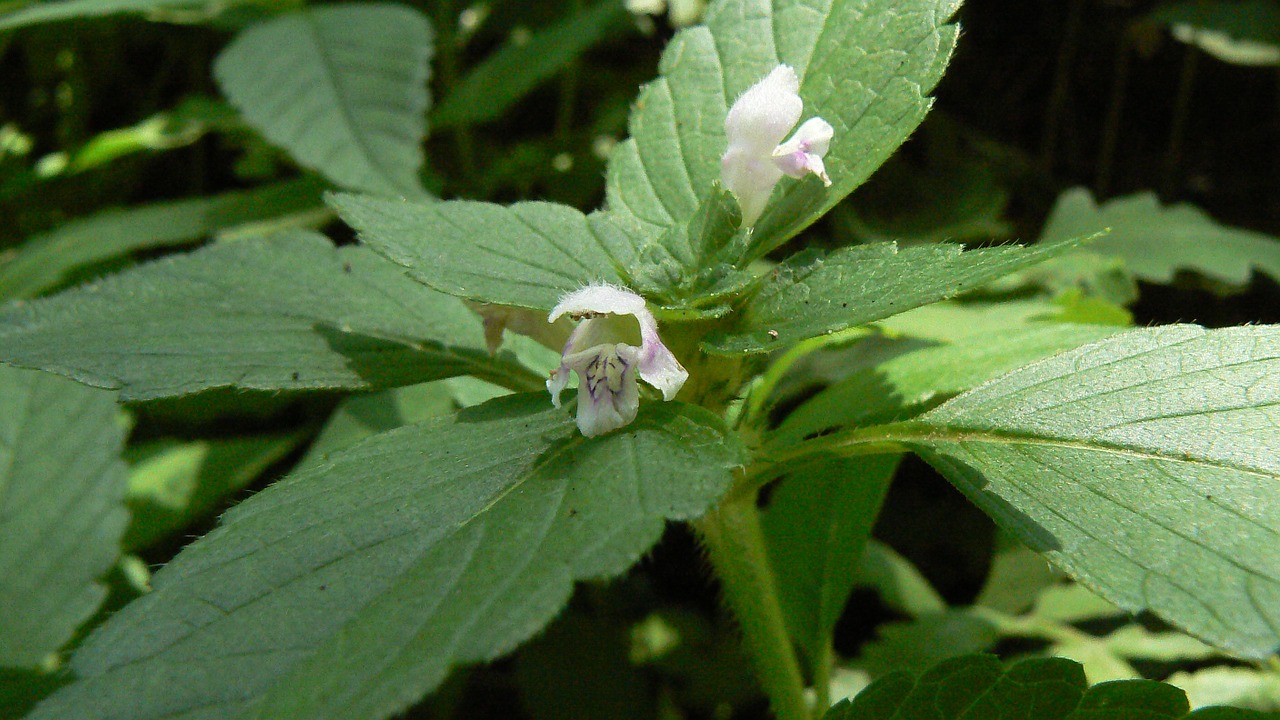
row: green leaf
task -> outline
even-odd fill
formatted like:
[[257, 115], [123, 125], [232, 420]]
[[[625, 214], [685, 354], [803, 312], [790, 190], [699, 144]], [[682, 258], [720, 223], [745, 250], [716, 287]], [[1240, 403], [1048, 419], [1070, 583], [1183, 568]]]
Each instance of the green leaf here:
[[265, 137], [287, 150], [303, 166], [317, 170], [337, 184], [353, 189], [393, 196], [425, 197], [418, 177], [423, 161], [422, 140], [426, 131], [425, 114], [429, 101], [427, 86], [432, 45], [431, 27], [422, 13], [401, 5], [374, 3], [324, 6], [297, 11], [248, 28], [218, 56], [213, 73], [225, 95]]
[[139, 457], [133, 460], [129, 478], [128, 503], [133, 518], [122, 542], [126, 551], [135, 551], [148, 546], [212, 513], [225, 498], [246, 486], [299, 445], [303, 437], [296, 434], [203, 440], [189, 442], [161, 441], [133, 449]]
[[702, 346], [710, 352], [725, 354], [758, 353], [782, 348], [806, 338], [872, 322], [955, 295], [1067, 250], [1078, 243], [1076, 239], [1025, 247], [1014, 245], [964, 251], [962, 245], [944, 244], [899, 248], [893, 243], [853, 246], [827, 254], [803, 253], [776, 269], [770, 281], [746, 301], [737, 328], [711, 337]]
[[1280, 501], [1274, 489], [1280, 474], [1280, 386], [1274, 381], [1280, 366], [1280, 326], [1243, 327], [1209, 331], [1193, 326], [1173, 326], [1133, 331], [1029, 365], [957, 397], [913, 421], [884, 429], [920, 453], [998, 522], [1067, 573], [1127, 611], [1150, 610], [1192, 634], [1240, 655], [1263, 658], [1280, 646], [1280, 558], [1272, 549], [1280, 532]]
[[502, 116], [512, 105], [567, 66], [588, 49], [602, 40], [612, 31], [626, 27], [627, 14], [620, 4], [611, 0], [605, 0], [570, 16], [556, 25], [540, 30], [521, 42], [512, 41], [491, 55], [469, 72], [431, 114], [432, 123], [437, 129], [492, 120]]
[[770, 442], [777, 445], [790, 444], [844, 426], [862, 426], [900, 419], [997, 376], [1032, 362], [1118, 333], [1122, 329], [1109, 326], [1037, 323], [1005, 328], [1000, 334], [964, 338], [956, 342], [904, 353], [884, 362], [858, 370], [814, 396], [790, 414], [773, 435]]
[[1191, 270], [1218, 282], [1233, 286], [1247, 285], [1254, 269], [1280, 279], [1280, 240], [1261, 233], [1219, 224], [1198, 208], [1185, 204], [1162, 206], [1154, 194], [1143, 193], [1115, 199], [1098, 206], [1086, 189], [1077, 188], [1063, 193], [1051, 214], [1042, 233], [1042, 240], [1051, 241], [1109, 228], [1110, 232], [1092, 245], [1091, 251], [1121, 256], [1136, 276], [1149, 282], [1170, 283], [1179, 269]]
[[754, 252], [759, 257], [805, 228], [857, 187], [906, 139], [927, 113], [932, 100], [926, 96], [939, 79], [952, 51], [958, 30], [946, 22], [959, 6], [959, 0], [836, 0], [816, 5], [802, 0], [730, 0], [712, 5], [704, 24], [678, 32], [664, 52], [658, 78], [643, 89], [630, 118], [630, 139], [618, 145], [609, 159], [606, 205], [624, 226], [635, 227], [638, 235], [652, 237], [688, 221], [720, 175], [720, 158], [726, 148], [723, 121], [733, 100], [780, 63], [790, 64], [800, 76], [805, 118], [821, 115], [836, 131], [825, 163], [835, 185], [825, 189], [815, 178], [805, 182], [784, 179], [756, 228]]
[[1104, 683], [1087, 688], [1084, 674], [1077, 663], [1059, 658], [1023, 660], [1006, 668], [991, 655], [972, 655], [944, 661], [915, 679], [905, 673], [897, 673], [876, 681], [851, 701], [843, 701], [829, 709], [823, 720], [903, 720], [919, 718], [933, 720], [1183, 720], [1266, 720], [1274, 715], [1230, 708], [1217, 708], [1188, 714], [1188, 702], [1180, 689], [1150, 680], [1130, 680]]
[[778, 590], [789, 634], [815, 664], [830, 645], [832, 633], [854, 585], [866, 544], [901, 455], [883, 455], [854, 458], [823, 458], [794, 471], [773, 491], [767, 511], [762, 514], [762, 527], [772, 568], [778, 579]]
[[874, 677], [901, 671], [916, 673], [922, 672], [942, 661], [956, 656], [989, 650], [1001, 637], [996, 628], [979, 614], [963, 609], [948, 609], [940, 612], [926, 614], [904, 622], [889, 622], [878, 627], [876, 638], [863, 645], [859, 662]]
[[0, 32], [43, 23], [120, 14], [142, 14], [153, 20], [181, 22], [203, 21], [214, 17], [226, 9], [227, 3], [206, 0], [47, 0], [33, 2], [16, 10], [0, 15]]
[[933, 613], [940, 613], [948, 609], [945, 601], [913, 564], [888, 546], [872, 538], [867, 543], [858, 569], [856, 584], [875, 588], [887, 606], [910, 617], [920, 618]]
[[95, 611], [107, 593], [97, 581], [115, 564], [128, 516], [123, 504], [126, 483], [125, 468], [119, 457], [125, 433], [112, 393], [91, 389], [52, 375], [0, 366], [0, 608], [0, 666], [35, 668], [71, 638], [75, 629]]
[[541, 202], [526, 202], [509, 206], [469, 201], [414, 203], [340, 193], [328, 199], [345, 221], [358, 231], [362, 242], [409, 270], [409, 275], [443, 292], [478, 301], [550, 311], [562, 296], [594, 281], [624, 284], [618, 268], [630, 266], [633, 253], [628, 239], [618, 234], [608, 222], [600, 222], [566, 206]]
[[68, 223], [46, 234], [33, 238], [18, 248], [14, 258], [0, 264], [0, 299], [29, 298], [56, 287], [67, 280], [75, 270], [134, 252], [183, 244], [243, 224], [311, 209], [323, 208], [320, 202], [321, 184], [309, 179], [276, 184], [248, 191], [194, 199], [160, 203], [103, 213]]
[[742, 460], [714, 416], [694, 406], [648, 403], [637, 421], [620, 431], [590, 440], [580, 437], [567, 414], [549, 408], [545, 392], [501, 399], [451, 418], [385, 432], [329, 457], [328, 462], [277, 483], [225, 514], [222, 527], [188, 547], [154, 577], [155, 591], [126, 607], [90, 636], [71, 662], [77, 680], [38, 707], [32, 718], [185, 717], [232, 718], [382, 718], [397, 713], [435, 687], [453, 665], [496, 659], [536, 632], [565, 604], [575, 580], [607, 577], [623, 571], [660, 537], [666, 519], [686, 519], [702, 513], [728, 485], [731, 468]]
[[976, 655], [946, 660], [920, 676], [918, 681], [905, 673], [894, 673], [873, 683], [854, 699], [836, 704], [824, 715], [824, 720], [905, 720], [909, 718], [927, 718], [937, 720], [1062, 720], [1078, 705], [1084, 690], [1085, 678], [1078, 664], [1063, 659], [1040, 659], [1023, 661], [1005, 670], [994, 656]]
[[532, 388], [542, 380], [502, 357], [492, 359], [485, 350], [477, 318], [453, 298], [438, 294], [404, 276], [400, 269], [361, 247], [334, 248], [327, 239], [313, 233], [295, 232], [269, 238], [218, 243], [184, 256], [172, 256], [49, 298], [0, 309], [0, 360], [17, 365], [47, 369], [99, 387], [119, 388], [126, 399], [135, 400], [186, 394], [217, 387], [266, 390], [357, 389], [408, 384], [458, 374], [474, 373]]

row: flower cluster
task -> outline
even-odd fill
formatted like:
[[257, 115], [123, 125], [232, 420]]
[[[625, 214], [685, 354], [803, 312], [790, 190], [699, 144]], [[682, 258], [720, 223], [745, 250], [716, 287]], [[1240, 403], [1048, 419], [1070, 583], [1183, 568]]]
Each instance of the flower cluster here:
[[826, 186], [831, 186], [823, 161], [834, 133], [832, 126], [817, 116], [804, 122], [789, 139], [783, 140], [799, 120], [803, 111], [803, 102], [798, 94], [800, 83], [795, 71], [789, 65], [779, 65], [763, 79], [748, 89], [736, 100], [726, 116], [725, 125], [728, 147], [722, 158], [722, 182], [737, 198], [741, 208], [743, 225], [751, 226], [760, 217], [774, 187], [784, 175], [797, 178], [812, 174], [820, 178]]
[[[565, 316], [580, 321], [563, 346], [561, 363], [545, 383], [556, 408], [560, 407], [560, 395], [568, 384], [571, 372], [579, 377], [577, 424], [583, 435], [593, 438], [632, 423], [638, 412], [640, 378], [661, 391], [665, 401], [673, 400], [689, 375], [659, 337], [657, 323], [641, 295], [601, 282], [565, 295], [547, 317], [552, 325]], [[799, 126], [789, 139], [783, 140], [799, 120], [803, 111], [798, 78], [791, 66], [780, 65], [736, 99], [724, 122], [729, 145], [721, 160], [723, 185], [737, 196], [745, 225], [750, 226], [760, 217], [774, 187], [784, 175], [799, 178], [812, 173], [831, 186], [823, 161], [833, 135], [833, 127], [820, 117], [811, 118]], [[485, 326], [492, 350], [511, 318], [495, 313]]]

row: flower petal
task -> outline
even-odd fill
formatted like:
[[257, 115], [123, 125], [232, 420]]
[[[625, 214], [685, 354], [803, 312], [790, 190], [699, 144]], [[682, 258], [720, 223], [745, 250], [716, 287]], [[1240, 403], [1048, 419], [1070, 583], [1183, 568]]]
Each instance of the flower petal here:
[[580, 379], [578, 393], [577, 424], [584, 437], [594, 437], [622, 427], [633, 421], [638, 411], [639, 397], [636, 375], [637, 348], [624, 344], [598, 346], [565, 359], [565, 364], [577, 371]]
[[793, 68], [787, 65], [778, 65], [771, 73], [741, 94], [727, 113], [725, 127], [729, 147], [753, 150], [759, 154], [767, 154], [779, 144], [799, 119], [803, 110], [803, 103], [798, 94], [800, 82]]
[[638, 370], [641, 378], [662, 392], [665, 402], [674, 399], [688, 377], [688, 373], [661, 340], [656, 321], [646, 309], [642, 315], [636, 315], [640, 325], [642, 344], [638, 356]]
[[567, 314], [574, 317], [588, 316], [612, 313], [635, 315], [642, 312], [648, 313], [644, 298], [627, 289], [604, 283], [596, 283], [564, 295], [548, 316], [548, 322], [554, 323], [562, 316]]
[[815, 117], [803, 123], [787, 141], [779, 145], [772, 153], [772, 159], [781, 172], [795, 178], [801, 178], [810, 173], [819, 176], [827, 187], [833, 184], [826, 173], [822, 158], [828, 150], [834, 131], [831, 125], [821, 118]]

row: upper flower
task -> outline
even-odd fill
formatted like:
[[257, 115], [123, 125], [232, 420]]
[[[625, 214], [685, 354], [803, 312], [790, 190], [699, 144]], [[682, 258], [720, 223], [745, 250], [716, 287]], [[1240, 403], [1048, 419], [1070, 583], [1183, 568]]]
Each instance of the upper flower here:
[[779, 65], [763, 79], [748, 89], [736, 100], [726, 116], [725, 125], [728, 147], [722, 158], [722, 182], [737, 198], [741, 207], [743, 224], [750, 226], [760, 217], [774, 187], [783, 175], [800, 178], [812, 172], [828, 186], [832, 185], [821, 158], [827, 153], [834, 132], [832, 126], [818, 116], [805, 122], [784, 142], [786, 135], [799, 120], [803, 111], [803, 102], [798, 94], [800, 82], [794, 70], [789, 65]]
[[553, 323], [566, 314], [580, 321], [563, 348], [561, 364], [546, 382], [554, 406], [560, 407], [559, 395], [568, 384], [569, 372], [574, 371], [579, 375], [577, 424], [583, 435], [589, 437], [600, 435], [629, 424], [637, 415], [639, 394], [637, 376], [663, 392], [664, 401], [673, 399], [689, 375], [659, 338], [656, 320], [647, 308], [643, 298], [628, 290], [606, 284], [594, 284], [565, 295], [550, 313], [547, 321]]

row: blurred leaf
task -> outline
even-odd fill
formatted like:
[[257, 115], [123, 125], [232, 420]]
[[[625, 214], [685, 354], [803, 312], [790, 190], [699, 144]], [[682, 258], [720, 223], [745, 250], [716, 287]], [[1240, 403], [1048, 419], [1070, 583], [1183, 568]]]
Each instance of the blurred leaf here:
[[1048, 588], [1041, 592], [1037, 598], [1032, 611], [1034, 615], [1052, 620], [1071, 623], [1114, 616], [1122, 613], [1122, 610], [1087, 588], [1076, 583], [1062, 583]]
[[1188, 714], [1188, 702], [1180, 689], [1148, 680], [1119, 681], [1087, 687], [1079, 664], [1063, 659], [1031, 659], [1005, 667], [991, 655], [972, 655], [944, 661], [916, 679], [905, 673], [897, 673], [878, 680], [852, 700], [841, 702], [828, 711], [823, 720], [903, 720], [915, 718], [934, 720], [1183, 720], [1263, 720], [1271, 716], [1251, 711], [1226, 708]]
[[213, 512], [221, 502], [259, 477], [268, 467], [282, 459], [300, 443], [302, 435], [264, 436], [182, 442], [171, 441], [154, 443], [133, 450], [142, 456], [134, 460], [130, 469], [128, 501], [133, 518], [122, 542], [126, 550], [133, 551], [147, 547]]
[[638, 559], [661, 535], [665, 519], [684, 519], [702, 513], [728, 485], [730, 468], [742, 461], [715, 418], [699, 408], [677, 404], [647, 404], [637, 421], [618, 432], [588, 440], [577, 434], [567, 413], [548, 408], [545, 393], [501, 399], [456, 417], [387, 431], [329, 457], [325, 463], [272, 485], [225, 514], [221, 528], [189, 546], [155, 576], [154, 591], [126, 607], [89, 637], [71, 661], [77, 679], [38, 707], [32, 719], [193, 716], [296, 718], [383, 718], [399, 712], [438, 685], [452, 666], [497, 658], [541, 629], [566, 602], [575, 580], [616, 575]]
[[1197, 708], [1212, 705], [1230, 705], [1263, 711], [1280, 711], [1280, 675], [1273, 669], [1262, 669], [1219, 666], [1188, 672], [1173, 673], [1166, 681], [1185, 690], [1192, 707]]
[[1280, 556], [1271, 551], [1280, 526], [1280, 498], [1273, 491], [1280, 473], [1280, 420], [1274, 413], [1280, 402], [1280, 328], [1271, 325], [1207, 331], [1196, 326], [1170, 326], [1128, 332], [1024, 367], [954, 399], [915, 420], [885, 428], [884, 434], [914, 448], [1003, 526], [1063, 570], [1131, 613], [1148, 609], [1189, 632], [1242, 656], [1265, 657], [1280, 644]]
[[354, 389], [395, 386], [468, 372], [533, 388], [543, 381], [504, 356], [493, 358], [485, 350], [478, 319], [457, 300], [435, 292], [404, 276], [399, 268], [361, 247], [334, 248], [326, 238], [312, 233], [296, 232], [262, 239], [218, 243], [187, 255], [169, 257], [50, 298], [0, 309], [0, 361], [52, 370], [95, 386], [119, 388], [127, 399], [136, 400], [186, 394], [217, 387], [274, 390]]
[[619, 269], [630, 266], [627, 259], [633, 251], [628, 239], [610, 231], [610, 225], [566, 206], [539, 202], [526, 202], [509, 206], [461, 200], [431, 203], [413, 203], [340, 193], [329, 200], [346, 222], [358, 231], [363, 243], [408, 269], [411, 276], [443, 292], [478, 301], [549, 311], [563, 295], [595, 281], [623, 284]]
[[830, 646], [833, 631], [855, 582], [863, 552], [890, 483], [901, 458], [900, 454], [851, 458], [823, 458], [796, 470], [775, 489], [761, 521], [771, 566], [777, 578], [778, 591], [789, 634], [814, 664]]
[[227, 3], [208, 0], [45, 0], [31, 3], [16, 10], [0, 15], [0, 32], [36, 24], [83, 18], [89, 18], [120, 14], [142, 14], [154, 20], [195, 22], [210, 19], [227, 8]]
[[894, 243], [854, 246], [823, 255], [804, 252], [775, 269], [760, 291], [746, 301], [736, 329], [710, 337], [703, 349], [720, 354], [757, 353], [780, 349], [804, 339], [879, 320], [960, 293], [1074, 247], [1080, 240], [1069, 239], [1028, 247], [1014, 245], [968, 250], [957, 244], [925, 245], [899, 249]]
[[75, 270], [134, 252], [188, 243], [234, 226], [311, 209], [322, 208], [320, 198], [321, 184], [310, 178], [276, 184], [248, 191], [194, 199], [160, 203], [107, 212], [70, 222], [46, 234], [33, 238], [15, 250], [17, 254], [0, 263], [0, 299], [34, 297], [65, 282]]
[[0, 366], [0, 609], [0, 666], [36, 668], [71, 638], [75, 629], [95, 611], [107, 593], [98, 581], [115, 563], [128, 516], [123, 504], [126, 484], [125, 468], [119, 457], [126, 431], [119, 417], [113, 393], [92, 389], [49, 374]]
[[516, 676], [523, 705], [534, 720], [645, 720], [657, 717], [656, 698], [648, 678], [629, 661], [626, 628], [618, 623], [583, 613], [569, 613], [550, 626], [544, 634], [523, 649], [516, 664]]
[[1272, 0], [1233, 0], [1229, 2], [1204, 0], [1181, 0], [1162, 4], [1149, 14], [1148, 19], [1157, 23], [1170, 25], [1174, 36], [1180, 41], [1196, 45], [1210, 54], [1225, 62], [1244, 65], [1280, 65], [1280, 7]]
[[1204, 660], [1219, 656], [1219, 652], [1202, 642], [1184, 634], [1175, 632], [1152, 632], [1137, 624], [1132, 624], [1121, 627], [1104, 638], [1107, 648], [1116, 655], [1127, 658], [1167, 662], [1181, 662], [1193, 660]]
[[917, 618], [934, 613], [941, 613], [947, 609], [946, 603], [914, 565], [889, 547], [873, 539], [867, 543], [858, 571], [856, 584], [873, 587], [878, 591], [883, 602], [889, 607], [911, 617]]
[[450, 387], [443, 382], [438, 381], [384, 390], [380, 392], [351, 396], [343, 399], [294, 471], [322, 464], [330, 453], [343, 449], [373, 435], [400, 427], [451, 414], [455, 409]]
[[978, 615], [959, 609], [924, 615], [905, 622], [885, 623], [877, 628], [877, 637], [863, 646], [859, 663], [877, 678], [892, 672], [906, 671], [920, 673], [948, 658], [987, 650], [997, 642], [999, 635], [995, 627]]
[[561, 70], [615, 29], [625, 28], [627, 15], [619, 1], [603, 0], [591, 7], [569, 16], [555, 25], [535, 32], [532, 36], [519, 42], [511, 41], [473, 68], [438, 106], [431, 116], [431, 121], [437, 129], [492, 120], [501, 117], [513, 104]]
[[990, 572], [974, 604], [994, 609], [1003, 613], [1018, 614], [1031, 607], [1042, 590], [1056, 582], [1058, 576], [1051, 569], [1043, 556], [1019, 544], [999, 550], [993, 558]]
[[960, 4], [957, 0], [842, 0], [816, 5], [799, 0], [732, 0], [716, 4], [708, 10], [704, 25], [681, 30], [666, 48], [660, 66], [660, 77], [643, 88], [630, 119], [630, 139], [617, 145], [609, 160], [606, 205], [624, 226], [634, 226], [638, 235], [651, 237], [687, 222], [720, 175], [720, 158], [726, 147], [723, 123], [731, 102], [780, 63], [790, 64], [801, 78], [805, 117], [821, 116], [834, 126], [835, 136], [824, 162], [835, 184], [828, 189], [815, 179], [799, 182], [784, 178], [770, 206], [756, 226], [754, 253], [759, 257], [801, 231], [861, 184], [906, 138], [922, 120], [932, 101], [926, 96], [943, 72], [956, 38], [957, 27], [945, 24]]
[[422, 14], [401, 4], [371, 3], [322, 6], [298, 11], [255, 25], [239, 35], [216, 60], [213, 73], [226, 96], [262, 134], [291, 153], [300, 165], [317, 170], [342, 187], [391, 196], [426, 197], [418, 177], [423, 161], [421, 143], [426, 131], [425, 114], [429, 101], [427, 85], [432, 44], [432, 29]]
[[1097, 206], [1087, 190], [1076, 188], [1063, 194], [1048, 219], [1042, 235], [1042, 241], [1051, 241], [1109, 228], [1110, 232], [1090, 246], [1095, 252], [1120, 256], [1138, 278], [1151, 282], [1170, 283], [1179, 269], [1192, 270], [1220, 283], [1236, 286], [1247, 284], [1254, 269], [1280, 280], [1280, 240], [1257, 232], [1218, 224], [1200, 209], [1184, 204], [1162, 207], [1154, 194], [1144, 193], [1118, 198]]

